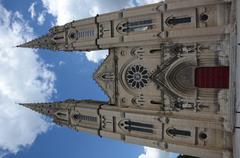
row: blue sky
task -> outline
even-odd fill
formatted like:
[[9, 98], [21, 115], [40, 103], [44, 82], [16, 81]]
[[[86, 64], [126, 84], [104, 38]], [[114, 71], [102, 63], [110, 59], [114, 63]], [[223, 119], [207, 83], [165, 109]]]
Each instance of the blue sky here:
[[64, 0], [60, 1], [54, 0], [37, 0], [39, 1], [27, 0], [22, 1], [16, 0], [0, 0], [0, 73], [5, 75], [0, 75], [0, 109], [3, 113], [0, 117], [0, 157], [13, 158], [13, 157], [22, 158], [50, 158], [54, 157], [63, 158], [67, 157], [110, 158], [158, 158], [177, 157], [173, 154], [170, 154], [153, 149], [145, 147], [145, 152], [143, 147], [138, 145], [126, 144], [120, 141], [111, 140], [84, 133], [78, 132], [65, 128], [56, 126], [38, 114], [18, 106], [15, 102], [33, 102], [56, 101], [72, 98], [79, 99], [84, 99], [107, 100], [107, 98], [97, 85], [92, 79], [92, 75], [106, 55], [107, 51], [86, 53], [84, 52], [66, 53], [62, 52], [54, 52], [46, 50], [36, 50], [15, 48], [14, 46], [38, 36], [46, 33], [51, 26], [59, 24], [63, 24], [72, 20], [92, 16], [96, 14], [149, 3], [158, 2], [158, 0], [91, 0], [87, 1], [81, 0]]

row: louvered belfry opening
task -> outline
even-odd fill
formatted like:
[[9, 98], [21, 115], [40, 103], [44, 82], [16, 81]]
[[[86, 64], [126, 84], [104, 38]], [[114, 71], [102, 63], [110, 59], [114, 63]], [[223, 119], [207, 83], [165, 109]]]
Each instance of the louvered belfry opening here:
[[217, 88], [228, 89], [229, 87], [229, 67], [198, 67], [200, 68], [196, 68], [195, 73], [195, 86], [199, 88]]

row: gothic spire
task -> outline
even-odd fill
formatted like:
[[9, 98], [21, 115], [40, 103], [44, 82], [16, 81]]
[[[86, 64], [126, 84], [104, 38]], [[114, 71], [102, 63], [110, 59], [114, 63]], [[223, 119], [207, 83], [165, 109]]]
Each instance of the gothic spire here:
[[64, 107], [61, 107], [61, 103], [60, 102], [56, 102], [54, 103], [19, 103], [19, 105], [21, 105], [34, 111], [39, 113], [50, 117], [54, 117], [56, 112]]
[[52, 40], [51, 41], [51, 36], [52, 35], [48, 34], [43, 36], [28, 42], [18, 45], [17, 47], [30, 48], [37, 48], [50, 49], [54, 49], [56, 44], [57, 43]]
[[79, 100], [69, 99], [62, 102], [58, 102], [42, 103], [19, 103], [19, 105], [21, 105], [32, 110], [41, 114], [46, 115], [52, 117], [53, 117], [59, 113], [57, 112], [66, 112], [72, 107], [96, 107], [96, 108], [100, 105], [104, 104], [108, 104], [105, 102], [90, 100]]
[[[18, 104], [23, 106], [39, 113], [47, 116], [53, 118], [53, 122], [61, 126], [66, 126], [75, 129], [76, 123], [84, 119], [87, 121], [94, 122], [94, 126], [98, 127], [97, 121], [96, 120], [98, 116], [97, 112], [101, 105], [108, 104], [105, 102], [90, 100], [79, 100], [69, 99], [62, 102], [41, 103], [19, 103], [21, 104]], [[81, 124], [85, 127], [86, 123], [82, 122], [84, 124]], [[75, 120], [75, 125], [71, 120], [73, 119], [74, 122]], [[92, 111], [92, 114], [89, 114], [89, 111]], [[79, 109], [83, 109], [83, 111], [81, 110]], [[89, 126], [88, 122], [87, 126]]]
[[66, 43], [65, 44], [66, 40], [65, 35], [65, 30], [63, 26], [56, 26], [52, 28], [51, 28], [47, 34], [40, 37], [31, 41], [18, 45], [17, 47], [30, 48], [39, 48], [55, 50], [63, 50]]

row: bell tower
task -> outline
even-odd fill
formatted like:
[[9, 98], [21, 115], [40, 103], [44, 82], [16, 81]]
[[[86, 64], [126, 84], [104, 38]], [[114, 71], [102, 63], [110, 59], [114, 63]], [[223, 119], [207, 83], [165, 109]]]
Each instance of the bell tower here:
[[32, 110], [50, 117], [53, 119], [53, 122], [61, 126], [65, 126], [73, 129], [78, 131], [82, 131], [89, 132], [97, 135], [101, 127], [100, 126], [101, 122], [100, 119], [99, 110], [102, 105], [107, 104], [107, 103], [102, 102], [98, 101], [86, 100], [76, 100], [70, 99], [63, 102], [43, 103], [42, 103], [20, 104], [26, 107], [32, 109]]
[[233, 158], [233, 147], [232, 138], [234, 131], [233, 113], [234, 103], [234, 93], [233, 79], [234, 73], [231, 61], [235, 52], [233, 44], [235, 33], [235, 16], [233, 6], [234, 0], [166, 0], [166, 1], [154, 4], [122, 10], [100, 15], [86, 19], [73, 21], [62, 26], [56, 26], [50, 29], [46, 35], [21, 45], [18, 47], [43, 48], [54, 50], [73, 51], [85, 51], [106, 49], [110, 50], [108, 56], [92, 76], [109, 98], [109, 102], [103, 102], [87, 100], [67, 100], [63, 102], [30, 104], [21, 104], [26, 107], [43, 114], [52, 117], [55, 123], [69, 127], [79, 131], [91, 132], [102, 137], [108, 137], [130, 143], [143, 145], [192, 156], [208, 158]]

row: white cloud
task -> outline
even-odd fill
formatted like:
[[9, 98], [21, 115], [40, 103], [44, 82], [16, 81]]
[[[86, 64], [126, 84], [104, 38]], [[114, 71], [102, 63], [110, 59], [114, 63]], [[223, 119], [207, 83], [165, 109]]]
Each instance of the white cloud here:
[[138, 156], [140, 157], [137, 158], [175, 158], [180, 154], [171, 153], [157, 149], [148, 147], [144, 147], [144, 153]]
[[36, 3], [34, 1], [30, 6], [28, 10], [28, 12], [30, 12], [32, 20], [36, 15], [35, 7]]
[[58, 25], [62, 25], [73, 20], [84, 18], [100, 13], [107, 12], [124, 8], [132, 6], [132, 0], [106, 0], [102, 1], [98, 0], [93, 0], [89, 1], [85, 0], [60, 0], [62, 1], [54, 0], [42, 0], [42, 2], [44, 6], [47, 10], [49, 14], [51, 14], [56, 17], [57, 22], [55, 23]]
[[148, 147], [144, 147], [144, 153], [139, 156], [138, 158], [170, 158], [170, 153], [163, 151], [162, 151], [158, 149]]
[[45, 21], [46, 12], [44, 11], [42, 11], [38, 16], [37, 20], [39, 25], [43, 25]]
[[94, 51], [86, 52], [85, 54], [88, 60], [94, 62], [94, 63], [98, 63], [100, 60], [105, 59], [108, 54], [108, 50], [97, 50], [99, 51]]
[[152, 148], [148, 147], [144, 147], [144, 152], [146, 152], [142, 154], [137, 158], [160, 158], [160, 151], [157, 149]]
[[31, 15], [32, 20], [33, 19], [36, 17], [38, 18], [36, 19], [38, 23], [38, 25], [43, 25], [45, 21], [46, 11], [47, 10], [44, 10], [40, 13], [36, 13], [35, 6], [36, 6], [36, 2], [33, 2], [30, 6], [28, 10], [28, 11]]
[[141, 5], [148, 4], [157, 3], [162, 1], [164, 0], [136, 0], [137, 4]]
[[23, 19], [22, 15], [18, 12], [13, 13], [5, 9], [0, 2], [0, 32], [1, 36], [0, 37], [0, 109], [1, 113], [0, 118], [0, 157], [7, 153], [16, 153], [23, 147], [31, 145], [38, 135], [46, 131], [49, 125], [41, 116], [31, 111], [16, 104], [16, 102], [39, 102], [48, 100], [55, 91], [54, 87], [55, 75], [49, 70], [49, 66], [45, 65], [36, 53], [37, 52], [29, 49], [21, 49], [14, 47], [17, 45], [33, 38], [32, 28], [28, 26], [27, 22]]

